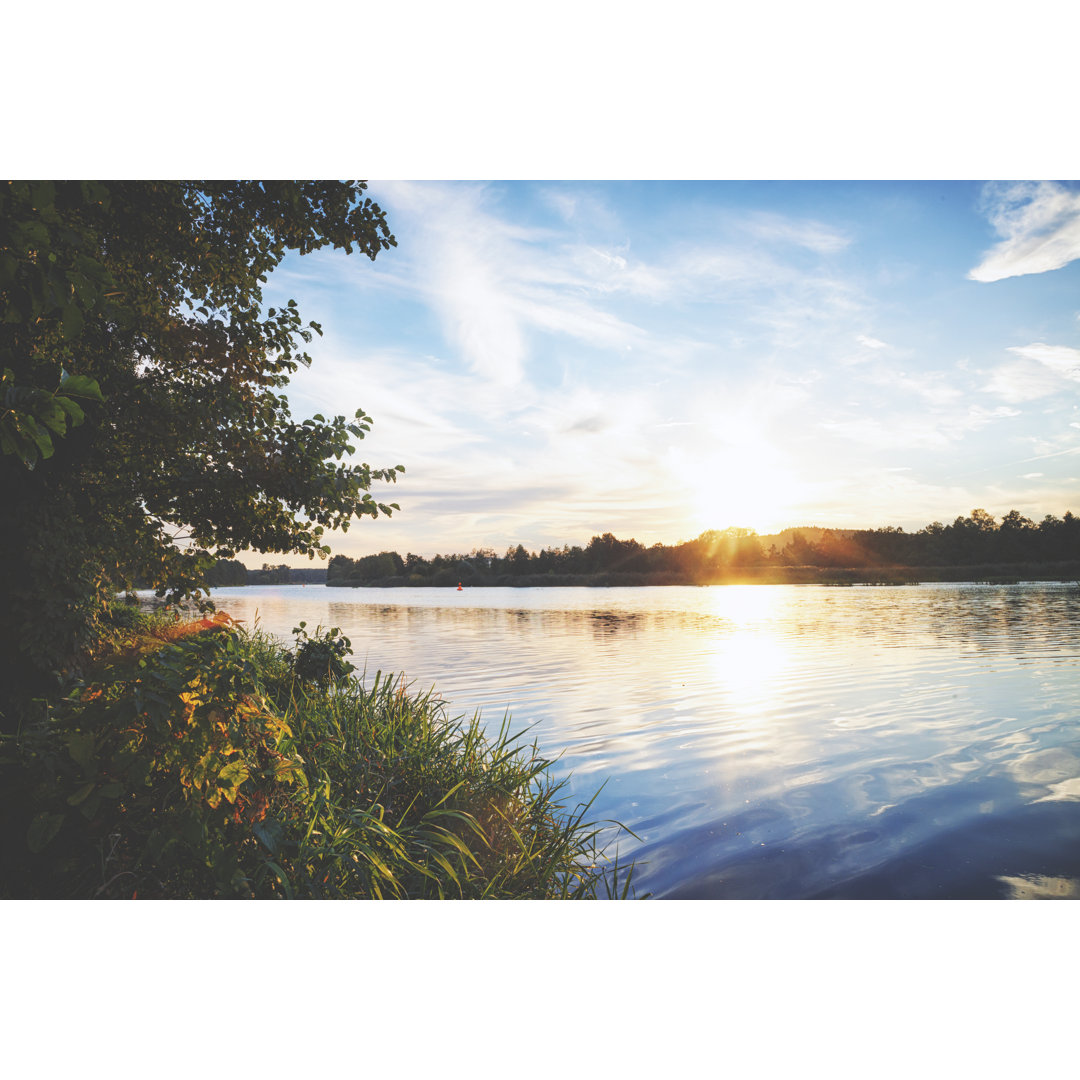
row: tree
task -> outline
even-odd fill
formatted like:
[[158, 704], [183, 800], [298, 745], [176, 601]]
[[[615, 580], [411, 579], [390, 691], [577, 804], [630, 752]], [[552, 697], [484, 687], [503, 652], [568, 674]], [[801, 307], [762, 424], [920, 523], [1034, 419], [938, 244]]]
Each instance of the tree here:
[[207, 586], [216, 587], [242, 586], [247, 584], [248, 573], [244, 564], [237, 560], [227, 559], [219, 559], [208, 571], [206, 577]]
[[521, 576], [528, 573], [530, 568], [530, 554], [520, 542], [516, 548], [508, 548], [505, 556], [509, 572], [514, 576]]
[[293, 421], [282, 389], [298, 365], [311, 363], [304, 347], [321, 328], [302, 321], [295, 302], [264, 309], [262, 287], [287, 252], [357, 248], [371, 259], [395, 243], [380, 208], [365, 196], [362, 182], [0, 182], [0, 450], [0, 488], [5, 502], [0, 540], [0, 654], [27, 675], [25, 691], [63, 667], [92, 637], [106, 595], [140, 580], [173, 599], [197, 594], [214, 556], [228, 558], [242, 549], [325, 557], [324, 531], [397, 509], [370, 496], [372, 482], [393, 480], [403, 467], [380, 469], [345, 461], [371, 426], [361, 409], [352, 416]]
[[1035, 522], [1013, 509], [1003, 517], [997, 533], [997, 557], [1001, 560], [1009, 562], [1018, 562], [1031, 559], [1037, 556], [1037, 547], [1033, 540], [1037, 535]]
[[992, 549], [996, 532], [995, 518], [984, 509], [975, 508], [969, 517], [957, 516], [950, 528], [951, 561], [962, 564], [988, 561], [992, 556]]

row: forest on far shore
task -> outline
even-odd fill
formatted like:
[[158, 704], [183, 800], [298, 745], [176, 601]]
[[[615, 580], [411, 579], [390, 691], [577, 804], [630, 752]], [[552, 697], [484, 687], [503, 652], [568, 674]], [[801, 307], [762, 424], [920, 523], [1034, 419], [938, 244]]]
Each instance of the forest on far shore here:
[[748, 529], [711, 530], [688, 542], [647, 547], [634, 539], [620, 540], [610, 533], [593, 537], [585, 547], [564, 545], [530, 553], [521, 543], [500, 556], [493, 549], [477, 548], [466, 554], [436, 555], [430, 558], [391, 551], [354, 559], [339, 554], [330, 560], [326, 582], [329, 586], [490, 586], [696, 584], [743, 581], [778, 582], [827, 581], [839, 583], [861, 581], [1075, 579], [1080, 576], [1080, 520], [1069, 511], [1060, 519], [1049, 514], [1037, 523], [1013, 509], [999, 522], [988, 512], [979, 508], [947, 525], [936, 521], [913, 533], [897, 527], [853, 530], [800, 527], [763, 537]]

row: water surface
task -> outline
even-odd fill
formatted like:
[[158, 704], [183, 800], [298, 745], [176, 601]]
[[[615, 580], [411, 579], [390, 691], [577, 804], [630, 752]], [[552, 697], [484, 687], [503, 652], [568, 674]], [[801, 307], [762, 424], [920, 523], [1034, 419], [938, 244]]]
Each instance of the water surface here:
[[589, 817], [622, 821], [641, 839], [621, 836], [618, 853], [635, 858], [638, 890], [673, 898], [931, 898], [1068, 897], [1080, 895], [1080, 593], [1075, 585], [1035, 583], [1006, 586], [939, 584], [897, 587], [756, 586], [514, 589], [331, 589], [317, 585], [215, 589], [218, 606], [287, 640], [298, 621], [339, 627], [352, 639], [355, 663], [369, 673], [404, 671], [416, 689], [435, 688], [455, 716], [480, 710], [488, 725], [498, 725], [506, 711], [556, 763], [573, 800], [587, 801], [603, 783]]

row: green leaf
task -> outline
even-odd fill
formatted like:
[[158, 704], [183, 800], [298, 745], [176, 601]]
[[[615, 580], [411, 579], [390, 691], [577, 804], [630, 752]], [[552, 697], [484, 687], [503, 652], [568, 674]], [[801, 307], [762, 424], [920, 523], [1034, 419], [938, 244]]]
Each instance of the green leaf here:
[[242, 761], [235, 761], [226, 765], [218, 774], [218, 782], [221, 794], [231, 803], [235, 803], [240, 787], [249, 776], [249, 771]]
[[286, 895], [290, 900], [293, 896], [294, 892], [288, 879], [283, 870], [275, 863], [267, 859], [265, 864], [274, 874]]
[[72, 806], [77, 806], [87, 798], [95, 788], [95, 782], [90, 782], [83, 785], [67, 798], [67, 803]]
[[63, 437], [67, 430], [67, 416], [65, 410], [60, 406], [56, 405], [55, 401], [51, 400], [39, 406], [37, 413], [37, 419], [55, 434]]
[[94, 749], [94, 738], [92, 733], [75, 732], [68, 736], [66, 743], [68, 752], [71, 758], [88, 774], [95, 772]]
[[27, 423], [30, 437], [40, 453], [43, 459], [48, 459], [53, 455], [54, 449], [50, 436], [31, 420], [27, 417]]
[[55, 400], [57, 404], [67, 415], [70, 421], [72, 428], [79, 425], [85, 420], [85, 414], [81, 407], [74, 401], [67, 397], [61, 396], [57, 396]]
[[259, 841], [263, 843], [272, 854], [276, 853], [286, 832], [281, 822], [273, 818], [267, 818], [263, 821], [254, 823], [252, 827], [255, 835]]
[[35, 816], [30, 823], [27, 833], [27, 843], [31, 851], [36, 854], [41, 852], [55, 836], [63, 824], [65, 816], [58, 814], [53, 814], [43, 810]]
[[64, 395], [88, 398], [100, 402], [105, 400], [101, 392], [97, 381], [87, 376], [63, 374], [60, 385], [60, 390]]
[[282, 758], [276, 761], [274, 767], [274, 778], [276, 782], [291, 783], [307, 779], [302, 766], [298, 761]]
[[78, 336], [82, 331], [84, 324], [83, 315], [77, 305], [70, 304], [63, 308], [62, 317], [62, 333], [65, 340], [70, 340]]

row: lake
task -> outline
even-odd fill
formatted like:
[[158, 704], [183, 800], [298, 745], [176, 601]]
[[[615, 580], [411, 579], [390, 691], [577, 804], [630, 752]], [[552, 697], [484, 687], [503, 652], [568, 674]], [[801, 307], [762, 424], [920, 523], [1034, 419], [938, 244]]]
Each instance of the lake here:
[[214, 589], [218, 608], [289, 641], [294, 625], [337, 626], [353, 641], [354, 663], [368, 674], [404, 672], [415, 689], [435, 688], [452, 717], [480, 710], [486, 725], [497, 727], [507, 711], [565, 777], [571, 804], [597, 796], [588, 818], [618, 820], [638, 835], [618, 838], [619, 857], [635, 859], [635, 887], [658, 898], [970, 898], [1077, 898], [1080, 890], [1080, 588], [1073, 584], [1022, 583], [1017, 585], [940, 584], [894, 587], [766, 586], [508, 589], [344, 589], [299, 585]]

